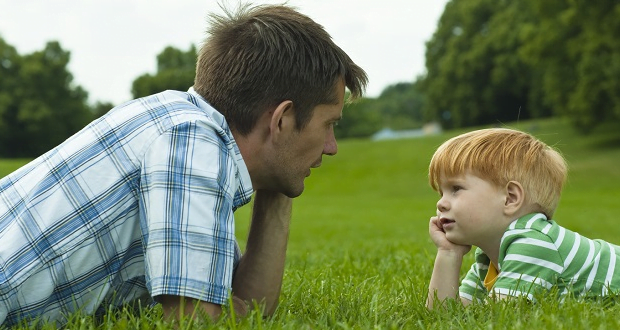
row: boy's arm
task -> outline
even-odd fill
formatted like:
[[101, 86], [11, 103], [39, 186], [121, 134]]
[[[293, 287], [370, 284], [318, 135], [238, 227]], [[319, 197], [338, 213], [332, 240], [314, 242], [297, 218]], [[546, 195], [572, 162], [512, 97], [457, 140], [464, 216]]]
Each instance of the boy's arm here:
[[[444, 301], [446, 299], [455, 299], [458, 295], [460, 269], [463, 261], [463, 257], [471, 248], [471, 246], [458, 245], [448, 241], [442, 227], [438, 217], [435, 216], [430, 218], [429, 227], [429, 234], [438, 249], [430, 282], [428, 296], [426, 306], [430, 309], [435, 308], [435, 303]], [[462, 304], [470, 304], [469, 300], [461, 298]]]
[[[454, 299], [458, 297], [460, 268], [462, 264], [463, 256], [460, 252], [458, 252], [447, 250], [438, 250], [435, 260], [434, 266], [429, 286], [429, 291], [426, 306], [429, 310], [435, 307], [435, 301], [440, 303], [446, 299]], [[461, 300], [464, 305], [468, 305], [471, 301], [461, 297]]]

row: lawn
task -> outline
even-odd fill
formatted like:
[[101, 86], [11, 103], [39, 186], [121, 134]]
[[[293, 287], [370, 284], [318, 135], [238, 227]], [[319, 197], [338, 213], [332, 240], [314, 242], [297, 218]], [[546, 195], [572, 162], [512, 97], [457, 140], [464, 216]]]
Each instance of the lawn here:
[[[467, 308], [451, 305], [444, 311], [427, 311], [424, 302], [436, 248], [427, 236], [428, 218], [434, 214], [437, 195], [428, 185], [426, 173], [429, 159], [437, 146], [446, 139], [464, 130], [429, 137], [389, 141], [347, 140], [340, 143], [338, 156], [324, 158], [323, 167], [314, 170], [306, 182], [306, 191], [294, 204], [288, 255], [280, 306], [272, 318], [263, 319], [255, 315], [237, 323], [228, 318], [214, 327], [264, 329], [467, 329], [489, 328], [526, 329], [550, 328], [564, 329], [620, 328], [620, 306], [609, 300], [597, 302], [567, 301], [562, 304], [552, 297], [545, 298], [538, 304], [516, 301], [477, 305]], [[569, 180], [556, 215], [559, 223], [586, 236], [620, 243], [620, 230], [616, 216], [619, 212], [617, 187], [620, 180], [620, 134], [611, 128], [601, 127], [593, 135], [584, 136], [576, 134], [562, 120], [553, 119], [507, 125], [528, 131], [558, 148], [567, 158], [570, 168]], [[173, 329], [170, 325], [160, 321], [159, 310], [155, 309], [138, 316], [126, 313], [108, 315], [108, 321], [97, 325], [90, 319], [77, 317], [70, 324], [70, 328], [89, 329]], [[247, 206], [237, 211], [237, 232], [242, 246], [248, 227], [249, 210]], [[0, 161], [0, 176], [5, 174], [25, 161]], [[187, 323], [179, 328], [192, 328]], [[471, 262], [471, 252], [466, 262]]]

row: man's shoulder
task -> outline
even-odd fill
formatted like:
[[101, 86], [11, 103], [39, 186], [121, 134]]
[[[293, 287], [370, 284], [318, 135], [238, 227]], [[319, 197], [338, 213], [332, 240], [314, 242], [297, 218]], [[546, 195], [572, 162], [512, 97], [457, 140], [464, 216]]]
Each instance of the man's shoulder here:
[[201, 109], [210, 110], [211, 107], [205, 102], [201, 100], [191, 93], [173, 90], [168, 90], [135, 99], [117, 106], [112, 110], [117, 111], [119, 109], [125, 109], [124, 111], [131, 109], [146, 111], [159, 112], [184, 111], [185, 112], [199, 111]]
[[228, 126], [222, 115], [197, 94], [191, 92], [191, 90], [186, 92], [173, 90], [167, 90], [162, 92], [134, 99], [125, 103], [119, 105], [110, 110], [101, 120], [105, 121], [111, 128], [118, 127], [151, 126], [155, 124], [160, 132], [166, 131], [171, 128], [184, 123], [193, 122], [205, 123], [208, 126], [217, 131], [228, 131]]

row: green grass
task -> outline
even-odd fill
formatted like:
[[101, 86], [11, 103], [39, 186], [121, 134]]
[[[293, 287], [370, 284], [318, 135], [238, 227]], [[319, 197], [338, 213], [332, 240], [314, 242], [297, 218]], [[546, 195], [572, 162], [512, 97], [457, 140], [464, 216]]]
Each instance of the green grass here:
[[[620, 306], [612, 301], [567, 301], [562, 304], [552, 297], [541, 297], [541, 303], [532, 304], [519, 300], [464, 307], [449, 303], [446, 310], [430, 311], [423, 307], [436, 249], [427, 235], [428, 219], [435, 213], [436, 193], [428, 186], [426, 170], [431, 156], [438, 144], [462, 130], [431, 137], [405, 140], [373, 142], [362, 140], [342, 141], [337, 157], [326, 157], [321, 168], [314, 171], [306, 182], [306, 191], [294, 204], [288, 255], [280, 306], [272, 318], [262, 319], [257, 313], [237, 323], [227, 318], [213, 327], [248, 329], [484, 329], [493, 328], [520, 329], [591, 329], [620, 328]], [[557, 119], [508, 125], [532, 133], [560, 150], [568, 160], [570, 168], [569, 180], [555, 218], [561, 224], [586, 236], [620, 243], [620, 229], [616, 216], [620, 208], [617, 203], [620, 178], [620, 133], [603, 126], [592, 136], [582, 136], [574, 133], [567, 124]], [[158, 308], [135, 315], [129, 312], [109, 313], [106, 322], [97, 325], [90, 318], [77, 316], [67, 327], [79, 329], [173, 329], [171, 325], [161, 321]], [[237, 212], [237, 232], [242, 246], [247, 231], [250, 208], [246, 206]], [[0, 176], [20, 163], [0, 161]], [[471, 252], [462, 271], [469, 267]], [[193, 328], [185, 323], [181, 329]]]
[[2, 177], [11, 172], [17, 169], [30, 160], [28, 159], [0, 159], [0, 177]]

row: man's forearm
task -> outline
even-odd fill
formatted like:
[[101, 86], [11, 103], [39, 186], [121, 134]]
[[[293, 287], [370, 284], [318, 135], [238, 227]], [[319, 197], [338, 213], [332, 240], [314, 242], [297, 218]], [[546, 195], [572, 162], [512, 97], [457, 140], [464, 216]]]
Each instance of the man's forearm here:
[[293, 200], [279, 193], [267, 191], [257, 191], [255, 195], [251, 224], [245, 252], [238, 265], [233, 281], [233, 295], [248, 303], [254, 300], [265, 305], [265, 315], [271, 315], [277, 306], [282, 282]]

